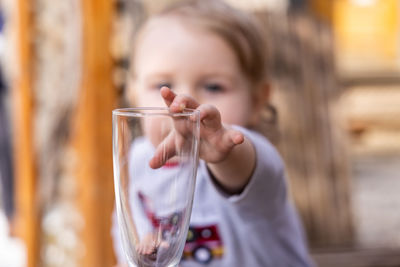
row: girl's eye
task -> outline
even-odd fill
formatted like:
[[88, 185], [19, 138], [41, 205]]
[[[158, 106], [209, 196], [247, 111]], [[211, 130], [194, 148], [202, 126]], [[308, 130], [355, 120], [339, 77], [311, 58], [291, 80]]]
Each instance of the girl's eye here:
[[169, 87], [167, 88], [172, 89], [172, 87], [171, 83], [165, 82], [163, 83], [161, 83], [157, 84], [157, 88], [160, 89], [165, 86], [165, 87]]
[[218, 84], [211, 83], [209, 84], [205, 84], [204, 87], [206, 90], [212, 93], [218, 93], [223, 91], [223, 87], [222, 86]]

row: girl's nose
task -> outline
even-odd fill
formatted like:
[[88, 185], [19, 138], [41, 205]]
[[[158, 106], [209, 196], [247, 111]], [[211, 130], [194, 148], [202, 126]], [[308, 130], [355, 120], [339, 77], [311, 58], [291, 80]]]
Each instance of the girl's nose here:
[[180, 94], [187, 95], [194, 97], [195, 97], [195, 91], [194, 86], [184, 85], [182, 86], [176, 87], [175, 93], [178, 95]]

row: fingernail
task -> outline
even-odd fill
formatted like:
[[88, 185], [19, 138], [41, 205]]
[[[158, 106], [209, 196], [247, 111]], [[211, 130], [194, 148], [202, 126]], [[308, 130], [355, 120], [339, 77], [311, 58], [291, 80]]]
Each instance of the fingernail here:
[[185, 109], [186, 107], [184, 103], [178, 104], [179, 103], [174, 103], [170, 106], [176, 109], [181, 110], [181, 111]]

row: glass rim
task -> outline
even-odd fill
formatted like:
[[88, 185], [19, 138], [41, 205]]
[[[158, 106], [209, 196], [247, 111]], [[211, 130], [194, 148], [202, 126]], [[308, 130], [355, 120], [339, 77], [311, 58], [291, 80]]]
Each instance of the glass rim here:
[[119, 108], [112, 110], [112, 115], [120, 116], [133, 117], [155, 116], [166, 116], [181, 117], [190, 116], [194, 114], [199, 114], [200, 112], [199, 110], [195, 109], [186, 108], [182, 111], [184, 112], [172, 113], [170, 112], [168, 107], [137, 107], [133, 108]]

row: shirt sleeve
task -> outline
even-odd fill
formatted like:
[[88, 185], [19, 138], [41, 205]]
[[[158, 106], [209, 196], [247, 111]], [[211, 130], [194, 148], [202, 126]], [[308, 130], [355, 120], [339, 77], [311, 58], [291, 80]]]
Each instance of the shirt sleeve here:
[[[229, 201], [242, 215], [252, 219], [272, 217], [287, 204], [287, 187], [285, 177], [284, 164], [279, 154], [272, 144], [263, 136], [257, 133], [238, 126], [234, 126], [235, 129], [241, 131], [251, 142], [255, 148], [256, 156], [256, 164], [255, 169], [248, 183], [240, 194], [234, 195], [227, 195], [214, 181], [212, 182], [224, 201]], [[213, 180], [207, 171], [210, 180]], [[206, 168], [204, 163], [204, 168]]]

